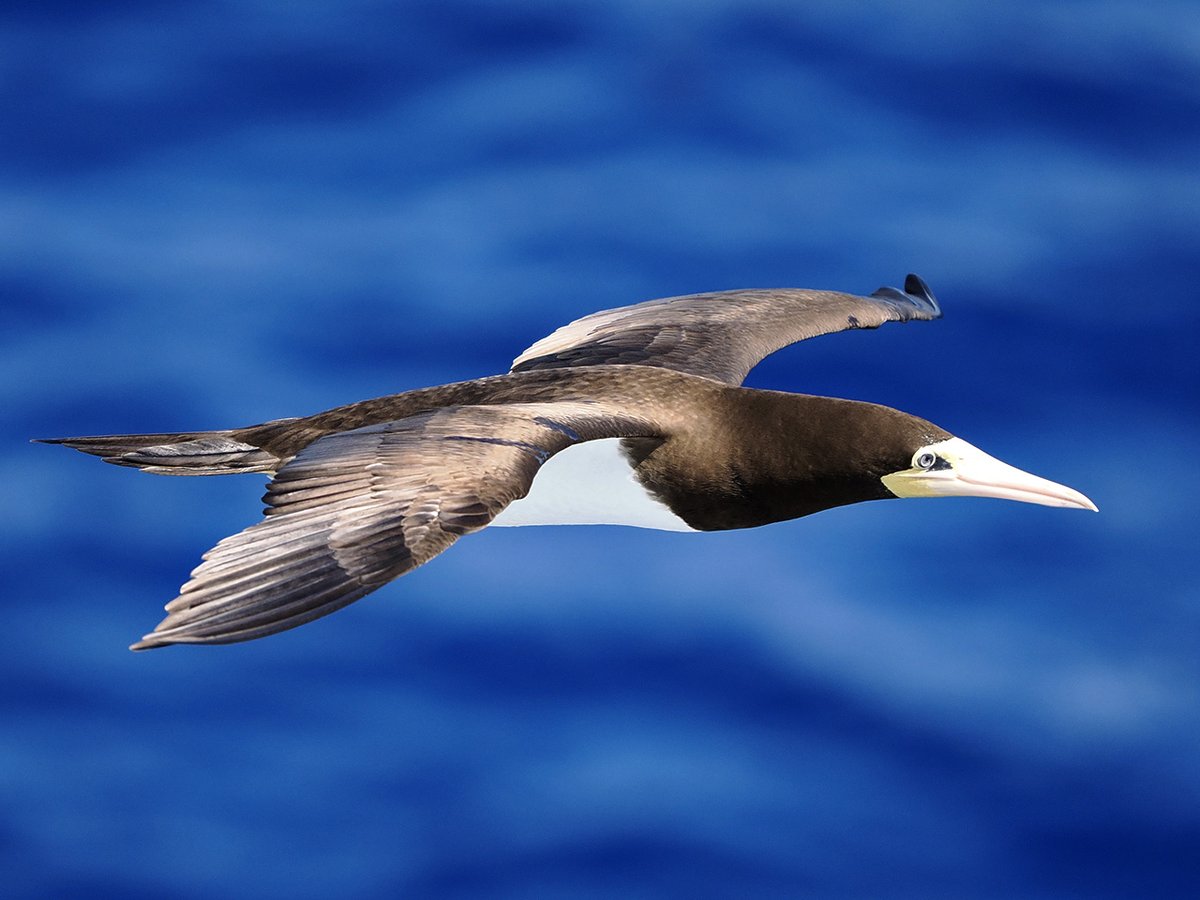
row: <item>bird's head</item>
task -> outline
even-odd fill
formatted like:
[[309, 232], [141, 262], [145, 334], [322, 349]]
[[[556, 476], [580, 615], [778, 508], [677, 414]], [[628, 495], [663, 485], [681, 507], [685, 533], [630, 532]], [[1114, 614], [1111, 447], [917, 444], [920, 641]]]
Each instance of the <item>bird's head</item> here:
[[778, 442], [733, 440], [743, 454], [761, 452], [737, 481], [750, 501], [745, 516], [729, 527], [744, 527], [789, 519], [852, 503], [880, 499], [959, 496], [1000, 498], [1051, 506], [1096, 510], [1094, 503], [1080, 492], [1008, 465], [928, 421], [893, 408], [863, 401], [762, 392], [761, 396], [790, 432], [786, 454], [780, 456]]
[[912, 451], [905, 466], [881, 477], [881, 481], [890, 493], [899, 498], [961, 496], [1006, 499], [1049, 506], [1097, 510], [1095, 504], [1083, 494], [1073, 489], [1023, 471], [994, 458], [961, 438], [949, 436], [930, 441], [921, 439], [922, 432], [916, 429], [906, 448]]

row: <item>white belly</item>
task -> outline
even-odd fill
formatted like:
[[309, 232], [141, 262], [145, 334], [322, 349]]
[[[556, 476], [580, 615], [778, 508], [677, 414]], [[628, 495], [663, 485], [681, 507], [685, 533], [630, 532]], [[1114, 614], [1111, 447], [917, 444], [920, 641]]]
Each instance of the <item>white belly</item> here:
[[511, 504], [492, 521], [491, 525], [500, 527], [531, 525], [569, 524], [611, 524], [676, 531], [695, 531], [665, 505], [649, 494], [634, 477], [632, 467], [620, 448], [620, 439], [613, 438], [586, 442], [573, 446], [551, 457], [540, 469], [527, 496]]

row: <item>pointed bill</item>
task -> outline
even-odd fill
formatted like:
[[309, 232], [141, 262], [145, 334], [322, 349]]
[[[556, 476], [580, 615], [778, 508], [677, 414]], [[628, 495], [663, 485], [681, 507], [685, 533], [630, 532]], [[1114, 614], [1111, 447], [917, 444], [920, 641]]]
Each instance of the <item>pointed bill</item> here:
[[1075, 508], [1098, 511], [1096, 505], [1083, 494], [1073, 489], [1023, 471], [998, 460], [959, 438], [952, 438], [922, 448], [915, 454], [912, 468], [882, 477], [885, 486], [898, 497], [926, 497], [959, 496], [999, 498], [1056, 507]]

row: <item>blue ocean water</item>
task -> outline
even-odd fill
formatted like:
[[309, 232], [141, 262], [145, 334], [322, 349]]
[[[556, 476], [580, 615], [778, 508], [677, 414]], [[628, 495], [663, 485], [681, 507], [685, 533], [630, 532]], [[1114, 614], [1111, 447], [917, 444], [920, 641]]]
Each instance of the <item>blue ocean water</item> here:
[[[642, 2], [10, 3], [0, 9], [0, 461], [4, 479], [0, 683], [0, 882], [7, 897], [1186, 897], [1200, 892], [1200, 577], [1195, 566], [1200, 228], [1200, 20], [1191, 2], [937, 3]], [[492, 529], [333, 617], [251, 645], [127, 653], [208, 546], [257, 519], [262, 478], [157, 479], [27, 441], [29, 437], [224, 427], [310, 412], [369, 396], [501, 371], [530, 342], [582, 313], [658, 296], [737, 287], [806, 286], [865, 292], [920, 272], [943, 301], [944, 320], [815, 339], [766, 361], [750, 384], [884, 402], [930, 419], [1005, 460], [1081, 489], [1099, 503], [1099, 516], [984, 500], [866, 504], [762, 529], [701, 537], [612, 528]]]

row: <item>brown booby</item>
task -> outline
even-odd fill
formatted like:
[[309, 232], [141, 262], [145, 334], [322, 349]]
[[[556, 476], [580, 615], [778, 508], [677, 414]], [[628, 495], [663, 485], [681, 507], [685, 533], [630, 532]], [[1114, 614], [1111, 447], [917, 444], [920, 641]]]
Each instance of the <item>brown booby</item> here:
[[1075, 490], [1010, 467], [926, 420], [872, 403], [745, 388], [741, 383], [754, 364], [784, 346], [818, 335], [941, 316], [939, 305], [922, 279], [909, 274], [903, 290], [883, 287], [869, 296], [801, 289], [741, 290], [660, 299], [595, 313], [560, 328], [519, 355], [508, 374], [416, 390], [351, 404], [313, 415], [218, 431], [51, 439], [118, 465], [171, 475], [270, 474], [264, 520], [212, 547], [167, 609], [166, 619], [131, 648], [143, 649], [178, 643], [230, 643], [273, 634], [333, 612], [436, 556], [461, 536], [491, 525], [620, 524], [689, 532], [754, 527], [856, 502], [899, 497], [978, 496], [1095, 510], [1093, 502]]

